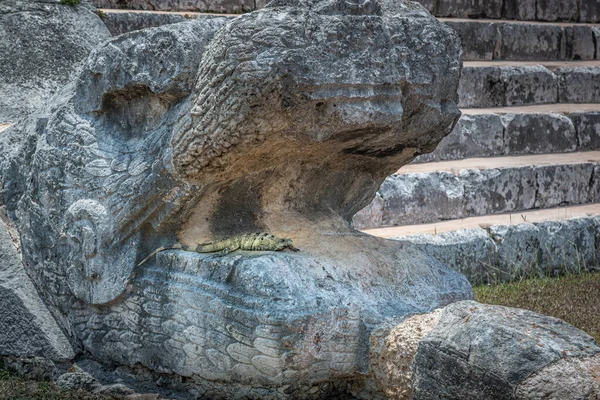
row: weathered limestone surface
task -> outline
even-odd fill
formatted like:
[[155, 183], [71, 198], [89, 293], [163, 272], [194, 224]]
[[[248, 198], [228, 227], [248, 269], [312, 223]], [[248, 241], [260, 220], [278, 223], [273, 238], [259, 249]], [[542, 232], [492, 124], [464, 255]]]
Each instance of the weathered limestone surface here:
[[592, 399], [600, 397], [600, 383], [598, 379], [598, 370], [600, 366], [600, 355], [596, 355], [582, 359], [576, 358], [565, 358], [553, 363], [538, 371], [532, 376], [521, 382], [517, 388], [516, 395], [516, 399], [529, 399], [534, 400], [551, 398], [556, 399], [576, 398], [581, 399]]
[[529, 104], [537, 104], [552, 103], [556, 102], [557, 96], [557, 83], [556, 78], [549, 70], [542, 66], [536, 66], [532, 67], [501, 67], [501, 78], [504, 83], [505, 89], [505, 100], [504, 105], [509, 106], [513, 106]]
[[599, 232], [600, 218], [582, 218], [571, 220], [530, 223], [515, 219], [515, 225], [508, 226], [498, 225], [474, 229], [467, 229], [443, 233], [436, 235], [417, 235], [396, 238], [397, 241], [414, 243], [421, 250], [468, 277], [472, 284], [494, 283], [519, 279], [523, 277], [544, 275], [549, 276], [566, 272], [579, 272], [599, 267], [600, 246], [600, 236]]
[[[25, 358], [43, 357], [50, 360], [57, 361], [69, 360], [75, 356], [73, 348], [40, 298], [38, 293], [25, 270], [14, 239], [9, 235], [9, 229], [0, 218], [0, 305], [0, 356], [8, 355]], [[16, 236], [16, 231], [11, 232]]]
[[[554, 381], [556, 373], [564, 371], [564, 367], [547, 368], [555, 363], [577, 363], [577, 359], [588, 366], [587, 373], [572, 373], [573, 383], [583, 387], [564, 389], [570, 399], [575, 392], [591, 393], [593, 398], [598, 396], [597, 380], [592, 371], [599, 367], [597, 355], [600, 349], [591, 336], [558, 319], [542, 315], [529, 311], [466, 301], [452, 304], [444, 309], [437, 324], [419, 344], [413, 363], [413, 390], [415, 399], [539, 399], [540, 393], [533, 394], [533, 390], [553, 386], [555, 395], [558, 382], [550, 383], [543, 382], [544, 378]], [[563, 383], [569, 379], [562, 376]]]
[[109, 12], [102, 14], [102, 19], [112, 35], [115, 36], [125, 33], [138, 30], [176, 23], [185, 22], [193, 19], [202, 18], [234, 18], [232, 17], [222, 17], [215, 15], [205, 15], [191, 14], [187, 15], [175, 14], [143, 13], [135, 12], [124, 12], [114, 13]]
[[536, 0], [504, 0], [503, 5], [503, 10], [502, 17], [511, 20], [518, 20], [525, 21], [536, 20]]
[[579, 148], [582, 150], [595, 150], [600, 149], [600, 112], [596, 112], [594, 113], [573, 113], [569, 115], [572, 120], [577, 132], [578, 142]]
[[[499, 32], [495, 23], [469, 23], [448, 21], [446, 24], [456, 31], [461, 38], [465, 38], [464, 41], [468, 40], [469, 46], [464, 46], [463, 57], [467, 60], [491, 60], [500, 55], [495, 53], [497, 53], [496, 44], [499, 40]], [[477, 38], [476, 42], [466, 38]]]
[[553, 72], [542, 66], [510, 67], [476, 67], [468, 66], [463, 69], [459, 87], [460, 107], [492, 107], [537, 104], [546, 104], [559, 102], [566, 103], [594, 103], [599, 101], [600, 95], [600, 67], [565, 67], [559, 68]]
[[94, 47], [110, 37], [110, 33], [88, 4], [75, 7], [49, 2], [8, 0], [0, 2], [0, 123], [14, 121], [29, 114], [35, 109], [46, 105], [50, 97], [60, 88], [76, 76], [78, 67]]
[[600, 365], [599, 348], [594, 339], [584, 332], [558, 319], [541, 315], [530, 311], [498, 306], [480, 304], [473, 301], [461, 301], [430, 313], [414, 315], [399, 323], [391, 322], [380, 327], [372, 333], [369, 357], [372, 368], [369, 372], [371, 387], [359, 386], [353, 393], [359, 399], [382, 398], [375, 395], [384, 392], [387, 399], [401, 400], [418, 399], [512, 399], [517, 400], [550, 399], [594, 399], [600, 392], [596, 373]]
[[473, 157], [482, 157], [506, 155], [561, 153], [580, 151], [600, 150], [600, 112], [579, 112], [565, 115], [560, 113], [486, 114], [462, 115], [452, 133], [444, 138], [432, 153], [425, 154], [417, 157], [412, 163], [462, 159]]
[[545, 104], [557, 102], [558, 92], [558, 79], [551, 71], [542, 66], [535, 66], [513, 67], [464, 67], [459, 86], [460, 107], [487, 107], [510, 106], [533, 104]]
[[505, 150], [504, 136], [505, 130], [502, 117], [496, 114], [484, 114], [480, 115], [462, 115], [457, 124], [451, 133], [443, 139], [433, 152], [419, 156], [412, 163], [459, 159], [471, 157], [478, 157], [495, 156], [504, 154]]
[[265, 6], [264, 2], [257, 7], [256, 0], [160, 0], [156, 1], [144, 0], [94, 0], [94, 5], [99, 8], [112, 8], [117, 9], [122, 8], [138, 10], [178, 11], [203, 12], [232, 13], [239, 13], [252, 11]]
[[[463, 204], [465, 197], [465, 184], [453, 174], [448, 172], [433, 173], [397, 174], [389, 177], [385, 180], [379, 190], [382, 204], [381, 211], [381, 220], [382, 226], [404, 225], [436, 221], [441, 218], [448, 219], [461, 218], [465, 216]], [[355, 224], [358, 229], [364, 227]]]
[[[370, 237], [354, 230], [348, 221], [373, 198], [383, 179], [419, 154], [431, 151], [452, 129], [459, 115], [456, 92], [461, 66], [459, 37], [415, 3], [392, 1], [276, 0], [264, 9], [232, 19], [217, 18], [162, 26], [120, 35], [93, 50], [79, 74], [44, 110], [0, 134], [0, 195], [21, 236], [23, 255], [45, 300], [65, 319], [59, 322], [100, 362], [185, 377], [188, 388], [200, 397], [313, 398], [347, 393], [347, 383], [361, 379], [360, 373], [368, 369], [369, 330], [383, 321], [428, 311], [473, 296], [469, 281], [411, 245]], [[136, 264], [157, 247], [179, 242], [191, 246], [221, 237], [262, 230], [293, 239], [301, 253], [237, 252], [224, 257], [176, 250], [160, 253], [141, 267]]]
[[177, 14], [138, 13], [132, 12], [125, 13], [104, 13], [101, 18], [112, 35], [115, 36], [132, 31], [187, 21], [187, 20], [183, 15]]
[[600, 21], [600, 7], [597, 2], [589, 1], [582, 1], [580, 7], [580, 22], [596, 22]]
[[559, 101], [563, 103], [594, 103], [600, 101], [600, 67], [578, 67], [562, 67], [555, 71], [559, 81]]
[[505, 85], [502, 79], [501, 69], [498, 67], [467, 67], [463, 68], [458, 90], [460, 100], [459, 105], [466, 108], [471, 107], [499, 107], [505, 105]]
[[452, 21], [445, 22], [460, 34], [466, 61], [472, 61], [490, 60], [493, 55], [493, 60], [518, 60], [522, 61], [559, 60], [591, 60], [598, 57], [595, 47], [597, 43], [597, 28], [590, 25], [575, 26], [571, 25], [565, 26], [554, 24], [525, 24], [500, 21], [492, 22], [474, 20], [458, 22]]
[[595, 179], [594, 170], [597, 165], [596, 163], [581, 163], [583, 164], [568, 165], [540, 166], [536, 167], [537, 181], [537, 191], [535, 204], [537, 208], [548, 208], [562, 205], [591, 203], [595, 201], [593, 191]]
[[588, 26], [568, 26], [564, 28], [564, 53], [565, 51], [564, 58], [570, 60], [593, 60], [596, 55], [596, 50], [594, 32], [592, 27]]
[[600, 22], [600, 4], [592, 0], [509, 0], [499, 1], [495, 0], [490, 2], [473, 0], [418, 0], [421, 4], [425, 5], [432, 14], [438, 17], [482, 18], [520, 20], [590, 22]]
[[[519, 210], [527, 210], [533, 208], [537, 197], [536, 188], [536, 167], [521, 167], [519, 168], [495, 168], [482, 170], [472, 169], [460, 170], [458, 177], [464, 188], [464, 196], [461, 203], [465, 216], [470, 216], [509, 212]], [[578, 199], [580, 203], [583, 199]], [[441, 218], [446, 219], [445, 215]]]
[[546, 21], [578, 21], [579, 4], [583, 2], [579, 0], [537, 0], [536, 5], [536, 16], [539, 20]]
[[[497, 213], [503, 213], [540, 208], [585, 204], [599, 201], [596, 175], [597, 163], [591, 162], [584, 162], [577, 164], [567, 164], [485, 169], [464, 169], [455, 174], [449, 172], [411, 173], [394, 174], [386, 179], [379, 190], [381, 208], [370, 209], [371, 216], [365, 220], [360, 212], [354, 224], [358, 228], [376, 228], [376, 225], [361, 225], [361, 221], [370, 222], [381, 222], [382, 226], [407, 225]], [[380, 210], [381, 219], [374, 214]]]
[[567, 152], [586, 149], [578, 143], [578, 137], [572, 120], [563, 115], [555, 113], [548, 113], [546, 114], [509, 114], [501, 117], [505, 127], [504, 136], [504, 149], [503, 153], [507, 155], [524, 154], [545, 154]]
[[433, 13], [438, 17], [458, 17], [481, 18], [486, 18], [497, 19], [501, 18], [503, 5], [503, 0], [497, 0], [483, 1], [479, 0], [462, 0], [458, 1], [438, 1]]

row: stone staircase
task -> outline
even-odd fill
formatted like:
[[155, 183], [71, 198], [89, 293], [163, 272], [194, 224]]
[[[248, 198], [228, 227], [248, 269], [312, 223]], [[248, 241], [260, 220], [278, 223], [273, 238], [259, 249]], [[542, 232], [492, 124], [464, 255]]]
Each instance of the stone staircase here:
[[445, 138], [433, 153], [420, 156], [385, 181], [373, 202], [355, 217], [354, 224], [371, 234], [413, 243], [428, 253], [467, 275], [474, 284], [518, 279], [525, 276], [587, 270], [597, 267], [600, 253], [600, 67], [599, 57], [600, 26], [589, 23], [598, 21], [600, 3], [591, 1], [532, 1], [533, 6], [524, 1], [490, 1], [482, 5], [472, 1], [439, 0], [425, 5], [438, 17], [458, 32], [462, 39], [465, 61], [459, 89], [460, 104], [463, 114], [452, 134]]
[[[467, 275], [473, 283], [510, 280], [530, 275], [559, 273], [565, 270], [580, 271], [597, 267], [600, 259], [600, 89], [600, 24], [600, 2], [584, 0], [420, 0], [434, 15], [457, 31], [463, 41], [464, 67], [459, 88], [460, 104], [463, 114], [452, 133], [444, 139], [433, 153], [422, 155], [385, 181], [373, 202], [354, 218], [355, 227], [375, 235], [411, 242], [430, 254]], [[209, 1], [173, 0], [156, 1], [136, 0], [125, 1], [97, 0], [97, 5], [105, 7], [126, 7], [130, 10], [103, 9], [101, 14], [113, 34], [195, 18], [236, 17], [232, 15], [199, 13], [195, 11], [243, 12], [262, 7], [262, 2], [250, 0]]]

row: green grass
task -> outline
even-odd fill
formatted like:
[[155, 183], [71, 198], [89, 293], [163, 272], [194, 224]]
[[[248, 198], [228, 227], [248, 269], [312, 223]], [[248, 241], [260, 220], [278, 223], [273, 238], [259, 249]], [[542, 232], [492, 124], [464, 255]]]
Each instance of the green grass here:
[[485, 285], [474, 287], [475, 299], [479, 302], [528, 309], [539, 313], [553, 316], [561, 319], [583, 330], [592, 336], [600, 343], [600, 291], [600, 272], [591, 273], [573, 274], [554, 278], [528, 279], [517, 282], [494, 285]]
[[6, 370], [0, 368], [0, 400], [114, 400], [114, 397], [88, 393], [83, 391], [64, 391], [60, 389], [50, 381], [37, 381], [21, 377]]
[[73, 6], [78, 6], [80, 4], [80, 0], [60, 0], [60, 4], [68, 5]]

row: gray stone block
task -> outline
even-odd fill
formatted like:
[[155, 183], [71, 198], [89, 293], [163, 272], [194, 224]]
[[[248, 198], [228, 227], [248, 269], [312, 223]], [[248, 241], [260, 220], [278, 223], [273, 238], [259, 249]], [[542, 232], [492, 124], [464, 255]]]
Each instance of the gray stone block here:
[[594, 26], [593, 28], [592, 26], [592, 31], [594, 39], [595, 47], [595, 57], [596, 59], [600, 59], [600, 27], [598, 27]]
[[73, 348], [42, 301], [25, 270], [19, 254], [7, 227], [0, 218], [0, 305], [0, 355], [22, 358], [41, 357], [55, 361], [64, 361], [72, 359], [75, 355]]
[[[501, 400], [518, 399], [514, 394], [519, 387], [521, 393], [531, 393], [544, 386], [525, 382], [537, 373], [544, 374], [538, 381], [549, 386], [558, 379], [565, 381], [565, 377], [560, 375], [561, 370], [550, 372], [545, 368], [565, 360], [591, 360], [600, 350], [593, 338], [584, 332], [558, 319], [526, 310], [481, 304], [471, 301], [454, 303], [444, 309], [436, 326], [420, 341], [412, 366], [414, 373], [414, 400], [453, 399], [476, 399]], [[594, 371], [598, 366], [595, 360], [589, 367], [585, 380], [574, 380], [583, 388], [595, 384]], [[599, 393], [597, 384], [589, 397], [572, 397], [576, 393], [580, 393], [581, 388], [563, 389], [567, 397], [546, 397], [556, 399], [595, 398]], [[517, 397], [522, 400], [540, 399], [536, 393], [535, 397]]]
[[255, 4], [254, 0], [158, 0], [154, 1], [150, 0], [94, 0], [95, 6], [99, 8], [112, 8], [116, 9], [123, 8], [137, 10], [160, 11], [177, 11], [229, 13], [241, 13], [255, 10]]
[[459, 103], [459, 107], [496, 107], [503, 106], [505, 101], [505, 88], [502, 80], [500, 67], [467, 67], [463, 68], [458, 89]]
[[451, 1], [439, 1], [435, 10], [435, 15], [439, 17], [486, 18], [497, 19], [501, 18], [502, 12], [502, 0], [455, 0]]
[[542, 66], [528, 66], [524, 67], [501, 67], [501, 78], [504, 83], [505, 89], [505, 98], [504, 105], [509, 106], [513, 106], [531, 104], [541, 104], [554, 103], [557, 101], [558, 89], [558, 83], [554, 74], [546, 68]]
[[473, 169], [461, 170], [458, 177], [464, 185], [464, 216], [471, 216], [510, 212], [518, 210], [526, 210], [532, 208], [535, 203], [535, 175], [533, 167], [520, 167], [516, 168], [494, 169], [479, 170]]
[[144, 29], [177, 23], [186, 22], [192, 20], [222, 18], [235, 18], [235, 16], [204, 15], [200, 14], [171, 14], [165, 13], [161, 14], [157, 13], [142, 13], [136, 12], [122, 13], [114, 13], [109, 12], [102, 14], [102, 19], [113, 36]]
[[177, 14], [140, 13], [112, 13], [111, 12], [100, 14], [103, 21], [112, 35], [115, 36], [125, 33], [137, 30], [188, 21], [184, 16]]
[[591, 26], [582, 26], [573, 25], [564, 27], [564, 35], [562, 55], [561, 58], [567, 60], [592, 60], [595, 58], [597, 42], [595, 42], [594, 33]]
[[446, 232], [436, 235], [415, 235], [397, 238], [393, 240], [405, 241], [415, 244], [419, 249], [466, 276], [473, 286], [499, 280], [496, 264], [496, 245], [483, 228]]
[[473, 285], [513, 281], [528, 277], [551, 276], [568, 272], [578, 273], [597, 268], [600, 264], [599, 230], [600, 218], [583, 218], [537, 223], [529, 223], [525, 218], [515, 215], [513, 225], [482, 226], [482, 228], [457, 230], [434, 235], [425, 234], [394, 238], [402, 242], [410, 242], [426, 253], [465, 275]]
[[563, 221], [550, 221], [536, 224], [540, 233], [540, 256], [538, 264], [544, 275], [549, 276], [555, 276], [566, 272], [579, 273], [598, 267], [599, 263], [598, 254], [599, 250], [596, 243], [598, 232], [598, 227], [593, 218], [580, 218]]
[[364, 208], [353, 216], [353, 226], [357, 229], [365, 229], [370, 228], [379, 227], [383, 226], [382, 220], [383, 214], [383, 201], [379, 192], [377, 192], [374, 199]]
[[562, 67], [554, 71], [557, 76], [559, 81], [559, 101], [562, 103], [595, 103], [600, 102], [600, 67]]
[[[542, 21], [578, 21], [579, 17], [578, 13], [580, 0], [536, 0], [536, 19]], [[591, 1], [595, 1], [593, 0], [584, 0], [581, 2]]]
[[[499, 59], [508, 60], [536, 61], [545, 60], [561, 60], [561, 42], [563, 38], [563, 30], [560, 26], [544, 24], [520, 24], [507, 22], [499, 25], [502, 41]], [[477, 39], [473, 37], [473, 42]]]
[[392, 175], [384, 181], [379, 191], [383, 200], [383, 215], [382, 222], [384, 226], [404, 225], [437, 221], [441, 219], [451, 219], [463, 217], [462, 206], [464, 191], [462, 184], [454, 174], [445, 172], [435, 173], [405, 174]]
[[491, 60], [495, 58], [495, 53], [500, 36], [498, 31], [497, 24], [493, 23], [487, 23], [481, 22], [475, 23], [455, 22], [449, 21], [445, 23], [457, 32], [461, 39], [463, 46], [463, 60], [468, 61], [473, 60], [477, 61], [482, 60]]
[[428, 154], [418, 157], [414, 162], [427, 162], [435, 160], [450, 160], [461, 159], [471, 157], [481, 157], [501, 155], [504, 151], [503, 136], [504, 127], [500, 116], [496, 114], [484, 114], [480, 115], [462, 115], [452, 132], [442, 140], [433, 153]]
[[572, 120], [577, 133], [578, 143], [578, 150], [583, 151], [600, 150], [600, 112], [583, 112], [579, 113], [572, 113], [568, 115]]
[[505, 0], [503, 6], [503, 18], [511, 20], [536, 20], [536, 0]]
[[502, 121], [505, 125], [504, 138], [504, 154], [508, 155], [521, 154], [536, 154], [570, 152], [575, 151], [578, 147], [578, 143], [576, 131], [572, 121], [568, 118], [561, 114], [551, 113], [541, 113], [539, 114], [509, 114], [502, 116]]
[[596, 0], [582, 0], [580, 4], [580, 22], [584, 22], [593, 23], [600, 22], [600, 3]]
[[417, 0], [417, 2], [424, 6], [428, 11], [434, 15], [436, 15], [435, 8], [435, 6], [437, 2], [437, 0]]
[[591, 198], [590, 200], [596, 203], [600, 203], [600, 165], [599, 167], [598, 165], [594, 167], [592, 187], [591, 188]]
[[535, 166], [535, 171], [537, 178], [537, 190], [535, 202], [535, 208], [547, 208], [565, 205], [570, 205], [583, 204], [591, 202], [592, 192], [591, 185], [595, 164], [591, 163], [583, 163], [579, 164]]

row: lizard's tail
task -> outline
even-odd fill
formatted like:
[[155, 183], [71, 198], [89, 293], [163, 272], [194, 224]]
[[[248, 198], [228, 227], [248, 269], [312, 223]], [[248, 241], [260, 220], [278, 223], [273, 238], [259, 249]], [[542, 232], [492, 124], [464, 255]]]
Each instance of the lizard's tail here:
[[184, 246], [180, 244], [176, 244], [172, 246], [162, 247], [160, 247], [152, 252], [139, 263], [137, 265], [138, 267], [142, 265], [157, 254], [157, 253], [168, 250], [172, 250], [185, 249], [186, 246]]

